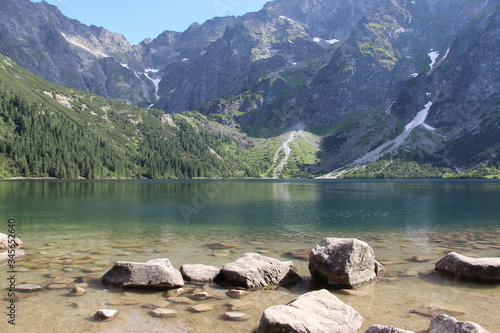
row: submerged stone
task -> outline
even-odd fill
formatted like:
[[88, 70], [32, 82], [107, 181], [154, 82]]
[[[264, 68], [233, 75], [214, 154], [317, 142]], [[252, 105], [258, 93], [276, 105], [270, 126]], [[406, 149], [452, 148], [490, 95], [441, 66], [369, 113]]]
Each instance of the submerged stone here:
[[224, 317], [224, 319], [232, 321], [246, 321], [252, 318], [248, 315], [244, 313], [240, 312], [226, 312], [223, 317]]
[[153, 310], [160, 308], [167, 308], [170, 304], [170, 302], [162, 300], [162, 301], [155, 302], [151, 303], [142, 304], [141, 307], [148, 309]]
[[197, 304], [199, 305], [195, 305], [189, 308], [189, 311], [198, 313], [201, 312], [207, 312], [212, 310], [215, 308], [215, 304]]
[[178, 316], [178, 312], [176, 310], [170, 309], [160, 308], [154, 309], [156, 310], [151, 311], [151, 313], [154, 317], [163, 318], [169, 318], [176, 317]]
[[211, 249], [224, 249], [235, 248], [239, 246], [227, 243], [219, 242], [220, 243], [207, 244], [207, 248], [208, 247]]
[[99, 320], [104, 321], [110, 321], [116, 318], [119, 312], [117, 310], [105, 309], [100, 309], [95, 313], [94, 317]]
[[69, 293], [70, 296], [81, 296], [85, 294], [86, 292], [87, 291], [83, 288], [79, 287], [73, 287], [73, 288]]
[[308, 260], [310, 256], [312, 250], [310, 249], [297, 249], [289, 252], [288, 253], [292, 256], [298, 259], [301, 259]]

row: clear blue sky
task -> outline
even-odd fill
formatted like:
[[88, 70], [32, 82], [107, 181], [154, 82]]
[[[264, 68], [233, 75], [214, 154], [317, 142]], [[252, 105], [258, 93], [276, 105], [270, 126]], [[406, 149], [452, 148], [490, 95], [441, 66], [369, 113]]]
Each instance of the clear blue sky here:
[[[57, 6], [63, 14], [71, 18], [76, 19], [85, 24], [101, 26], [113, 32], [124, 34], [132, 44], [136, 44], [148, 37], [155, 38], [164, 30], [184, 31], [194, 22], [202, 23], [216, 16], [239, 15], [260, 10], [268, 0], [190, 0], [186, 1], [178, 0], [45, 0], [49, 3]], [[31, 0], [35, 2], [40, 2], [40, 0]]]

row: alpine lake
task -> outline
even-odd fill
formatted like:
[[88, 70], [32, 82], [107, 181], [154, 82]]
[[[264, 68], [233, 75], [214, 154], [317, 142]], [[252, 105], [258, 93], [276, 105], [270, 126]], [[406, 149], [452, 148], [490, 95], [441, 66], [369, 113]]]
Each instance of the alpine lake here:
[[[308, 270], [308, 260], [294, 257], [289, 252], [298, 249], [311, 249], [326, 237], [357, 238], [368, 243], [375, 251], [377, 258], [387, 269], [387, 273], [376, 282], [352, 290], [330, 290], [333, 294], [358, 311], [365, 319], [359, 333], [373, 324], [391, 325], [416, 332], [426, 332], [432, 316], [446, 313], [460, 320], [473, 321], [491, 332], [500, 332], [500, 285], [458, 281], [434, 272], [434, 263], [450, 251], [474, 257], [500, 257], [500, 182], [492, 180], [149, 180], [8, 180], [0, 182], [0, 232], [8, 235], [8, 219], [15, 219], [15, 233], [24, 243], [23, 250], [29, 255], [15, 264], [16, 284], [36, 284], [46, 287], [42, 291], [31, 293], [16, 292], [15, 326], [8, 323], [9, 266], [0, 267], [0, 332], [251, 332], [258, 324], [263, 310], [270, 306], [287, 303], [299, 295], [316, 288]], [[229, 310], [228, 303], [235, 301], [226, 295], [227, 289], [214, 285], [186, 285], [184, 296], [204, 290], [212, 297], [194, 304], [204, 303], [215, 306], [210, 311], [199, 313], [187, 311], [193, 304], [169, 304], [169, 308], [178, 311], [178, 317], [161, 319], [153, 317], [143, 304], [162, 301], [168, 297], [165, 291], [115, 290], [101, 284], [101, 276], [118, 261], [145, 262], [152, 259], [169, 258], [176, 269], [185, 264], [203, 264], [221, 267], [249, 251], [285, 261], [292, 260], [303, 282], [290, 288], [273, 288], [252, 291], [243, 299], [251, 304], [243, 310], [251, 319], [239, 322], [225, 320], [223, 314]], [[95, 311], [103, 308], [119, 310], [118, 318], [108, 322], [94, 320]], [[87, 293], [78, 297], [68, 296], [75, 283], [85, 283]], [[226, 247], [210, 245], [224, 242]]]

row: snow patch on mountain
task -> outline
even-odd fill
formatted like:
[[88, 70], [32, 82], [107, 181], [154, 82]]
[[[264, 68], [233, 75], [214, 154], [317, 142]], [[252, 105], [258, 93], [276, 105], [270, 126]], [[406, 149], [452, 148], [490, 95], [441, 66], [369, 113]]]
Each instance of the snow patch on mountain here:
[[320, 43], [323, 42], [328, 44], [332, 44], [330, 45], [340, 42], [340, 40], [334, 38], [329, 40], [327, 40], [317, 37], [313, 37], [313, 41], [317, 43]]
[[433, 69], [436, 63], [436, 61], [439, 56], [439, 52], [430, 50], [432, 51], [428, 53], [428, 57], [429, 56], [431, 60], [430, 69], [431, 70]]
[[348, 165], [335, 170], [320, 178], [337, 178], [350, 168], [358, 167], [378, 160], [388, 153], [391, 153], [395, 151], [404, 144], [414, 129], [421, 125], [426, 129], [431, 131], [435, 131], [435, 128], [425, 123], [425, 121], [433, 104], [430, 100], [421, 111], [419, 111], [412, 121], [405, 126], [405, 130], [395, 139], [388, 141], [369, 152]]

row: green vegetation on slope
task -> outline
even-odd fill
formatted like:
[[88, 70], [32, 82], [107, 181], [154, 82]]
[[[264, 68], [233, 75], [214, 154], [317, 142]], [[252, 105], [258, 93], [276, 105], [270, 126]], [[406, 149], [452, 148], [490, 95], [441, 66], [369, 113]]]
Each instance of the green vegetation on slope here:
[[[163, 112], [155, 110], [149, 111], [125, 104], [115, 102], [81, 91], [70, 90], [50, 83], [22, 69], [4, 58], [0, 58], [0, 177], [111, 178], [161, 178], [230, 177], [239, 166], [232, 162], [235, 157], [226, 152], [234, 150], [235, 143], [227, 136], [208, 131], [203, 125], [204, 117], [198, 113], [170, 116], [170, 122], [160, 122]], [[249, 176], [244, 170], [239, 176]]]

